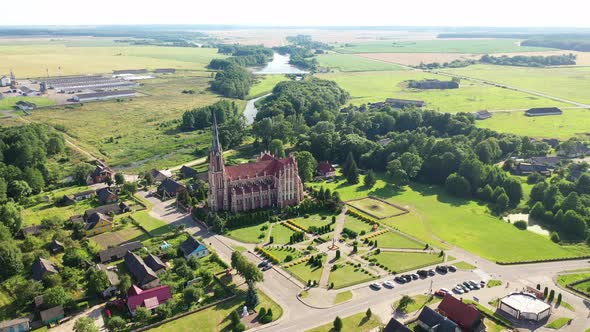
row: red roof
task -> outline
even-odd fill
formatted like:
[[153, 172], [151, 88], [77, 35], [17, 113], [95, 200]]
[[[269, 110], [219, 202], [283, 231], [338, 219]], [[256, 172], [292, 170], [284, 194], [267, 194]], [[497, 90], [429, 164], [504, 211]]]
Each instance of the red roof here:
[[145, 307], [149, 309], [153, 309], [171, 298], [171, 290], [169, 286], [161, 286], [147, 290], [143, 290], [134, 284], [129, 290], [128, 293], [127, 305], [128, 305], [130, 311], [135, 311], [139, 307]]
[[318, 165], [318, 171], [322, 173], [327, 173], [336, 171], [335, 170], [335, 169], [330, 163], [326, 162], [320, 162]]
[[286, 165], [291, 164], [295, 164], [294, 158], [290, 157], [279, 159], [273, 157], [268, 154], [264, 154], [257, 162], [248, 163], [232, 166], [225, 166], [226, 173], [230, 180], [243, 179], [248, 177], [251, 178], [258, 176], [269, 175], [278, 175], [278, 172]]
[[459, 325], [463, 329], [469, 331], [477, 326], [481, 320], [481, 313], [472, 305], [466, 304], [447, 293], [438, 307], [438, 311], [445, 316]]

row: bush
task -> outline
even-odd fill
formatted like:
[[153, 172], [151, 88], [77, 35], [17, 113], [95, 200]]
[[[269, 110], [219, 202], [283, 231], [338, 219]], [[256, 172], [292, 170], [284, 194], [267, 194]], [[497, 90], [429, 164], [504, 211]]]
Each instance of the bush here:
[[556, 232], [552, 232], [550, 236], [551, 241], [555, 242], [553, 243], [558, 243], [560, 242], [560, 238], [558, 233]]
[[528, 225], [526, 221], [518, 220], [520, 221], [515, 221], [514, 224], [515, 227], [521, 230], [526, 230]]
[[259, 310], [258, 315], [260, 317], [262, 317], [266, 315], [266, 309], [263, 307]]
[[240, 322], [234, 326], [233, 331], [236, 332], [242, 332], [246, 330], [246, 326], [241, 322]]

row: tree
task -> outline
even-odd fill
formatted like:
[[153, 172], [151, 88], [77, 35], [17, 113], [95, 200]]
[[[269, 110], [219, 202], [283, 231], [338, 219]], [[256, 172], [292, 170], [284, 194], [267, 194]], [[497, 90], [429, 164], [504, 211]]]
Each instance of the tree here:
[[544, 293], [543, 297], [546, 298], [547, 298], [548, 294], [548, 287], [545, 287], [544, 289]]
[[558, 307], [561, 304], [562, 300], [562, 295], [560, 292], [557, 297], [556, 304]]
[[517, 206], [523, 197], [522, 185], [518, 180], [512, 177], [509, 177], [504, 180], [502, 186], [509, 198], [510, 204], [513, 206]]
[[560, 237], [558, 233], [556, 232], [551, 232], [550, 239], [555, 243], [559, 243], [560, 241]]
[[285, 156], [285, 152], [284, 148], [283, 143], [280, 139], [273, 139], [270, 143], [268, 148], [269, 148], [270, 153], [274, 155], [277, 158], [284, 158]]
[[336, 251], [335, 258], [336, 260], [340, 259], [341, 255], [341, 253], [339, 249]]
[[555, 292], [552, 288], [549, 294], [548, 299], [547, 299], [549, 303], [553, 302], [555, 296]]
[[0, 243], [0, 266], [3, 268], [0, 268], [0, 278], [5, 279], [22, 273], [24, 269], [21, 250], [12, 242], [6, 241]]
[[257, 307], [259, 303], [259, 300], [256, 288], [254, 287], [254, 283], [252, 282], [248, 282], [248, 289], [246, 295], [245, 304], [248, 308], [252, 308], [253, 309]]
[[508, 196], [504, 193], [497, 197], [496, 202], [496, 206], [499, 212], [500, 211], [505, 211], [509, 206], [509, 200]]
[[296, 157], [299, 175], [304, 183], [312, 180], [316, 170], [318, 164], [316, 160], [310, 152], [306, 151], [301, 151], [297, 153]]
[[137, 307], [135, 313], [134, 320], [137, 322], [142, 323], [146, 323], [151, 319], [152, 315], [151, 311], [148, 309], [144, 307]]
[[71, 300], [71, 296], [62, 286], [58, 286], [52, 288], [46, 289], [43, 294], [44, 300], [44, 304], [49, 307], [53, 307], [66, 304]]
[[143, 178], [147, 186], [154, 184], [154, 180], [155, 182], [153, 175], [152, 176], [151, 172], [146, 172]]
[[247, 281], [256, 282], [263, 281], [264, 277], [260, 270], [259, 270], [255, 264], [247, 260], [240, 252], [234, 251], [231, 257], [231, 266]]
[[454, 172], [446, 178], [445, 185], [445, 189], [451, 194], [458, 197], [468, 198], [471, 194], [471, 186], [468, 180]]
[[130, 289], [132, 285], [132, 281], [129, 275], [125, 274], [122, 274], [120, 278], [120, 282], [118, 286], [117, 286], [120, 293], [124, 294]]
[[349, 152], [346, 158], [341, 170], [343, 175], [346, 177], [347, 177], [351, 167], [354, 161], [354, 157], [352, 154], [352, 152]]
[[185, 303], [185, 304], [190, 305], [195, 302], [196, 302], [202, 297], [204, 293], [202, 289], [198, 288], [194, 285], [193, 285], [186, 287], [183, 292], [183, 299]]
[[399, 187], [405, 186], [409, 183], [409, 179], [408, 176], [404, 170], [400, 169], [396, 169], [391, 176], [393, 184]]
[[89, 317], [81, 317], [75, 322], [74, 327], [74, 331], [77, 332], [98, 332], [99, 330], [95, 323], [94, 319], [93, 319]]
[[118, 332], [122, 330], [123, 330], [126, 325], [127, 324], [125, 320], [119, 316], [113, 316], [113, 317], [109, 319], [106, 325], [111, 331]]
[[401, 312], [405, 312], [407, 309], [408, 305], [412, 304], [416, 301], [410, 297], [406, 295], [404, 295], [400, 300], [397, 307], [397, 310]]
[[96, 295], [101, 295], [103, 291], [107, 289], [110, 285], [108, 277], [105, 271], [96, 269], [91, 269], [88, 274], [88, 290], [91, 294]]
[[338, 315], [333, 322], [334, 330], [338, 332], [341, 331], [343, 327], [343, 323], [340, 317]]
[[86, 185], [86, 183], [87, 179], [90, 174], [95, 168], [95, 167], [87, 163], [82, 162], [74, 167], [73, 178], [75, 182], [79, 185]]
[[364, 185], [368, 188], [372, 188], [375, 184], [377, 179], [376, 178], [375, 173], [371, 170], [370, 169], [364, 179]]
[[32, 190], [28, 183], [24, 181], [20, 180], [15, 180], [10, 183], [8, 187], [8, 195], [13, 198], [17, 201], [19, 201], [24, 198], [29, 196], [32, 194]]
[[405, 171], [409, 178], [415, 178], [420, 170], [422, 166], [423, 161], [421, 157], [417, 154], [408, 152], [404, 152], [399, 159], [401, 166], [401, 168]]
[[355, 161], [353, 159], [351, 164], [348, 170], [348, 174], [346, 175], [347, 181], [347, 182], [351, 184], [355, 184], [359, 183], [359, 173], [358, 168]]
[[369, 320], [372, 316], [372, 312], [370, 308], [368, 308], [366, 312], [366, 316]]
[[136, 193], [138, 189], [137, 184], [135, 183], [124, 183], [122, 189], [122, 191], [130, 195], [132, 195]]
[[126, 182], [125, 179], [124, 175], [121, 173], [116, 173], [114, 177], [115, 181], [116, 184], [120, 186], [121, 185], [122, 185]]
[[9, 228], [13, 235], [17, 234], [21, 229], [23, 220], [22, 222], [21, 210], [20, 206], [13, 202], [8, 202], [0, 206], [0, 222], [4, 224], [5, 226]]

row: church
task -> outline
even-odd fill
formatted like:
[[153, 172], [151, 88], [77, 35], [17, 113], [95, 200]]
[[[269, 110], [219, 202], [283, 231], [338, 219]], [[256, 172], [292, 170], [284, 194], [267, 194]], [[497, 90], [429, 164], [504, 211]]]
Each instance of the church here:
[[303, 198], [303, 185], [298, 173], [297, 163], [295, 157], [291, 155], [286, 158], [277, 158], [268, 152], [261, 153], [256, 162], [248, 163], [232, 166], [225, 166], [220, 141], [219, 143], [217, 124], [214, 116], [213, 131], [213, 143], [209, 158], [209, 166], [208, 179], [209, 183], [208, 200], [208, 206], [213, 211], [228, 211], [237, 212], [269, 207], [285, 207], [299, 204]]

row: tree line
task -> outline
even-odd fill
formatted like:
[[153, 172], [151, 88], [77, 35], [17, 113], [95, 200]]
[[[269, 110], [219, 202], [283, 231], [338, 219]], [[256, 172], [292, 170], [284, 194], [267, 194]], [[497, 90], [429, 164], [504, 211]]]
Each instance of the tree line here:
[[565, 65], [575, 65], [577, 56], [571, 53], [570, 54], [543, 56], [525, 56], [521, 55], [513, 56], [497, 56], [485, 55], [481, 57], [480, 62], [488, 64], [512, 66], [539, 67]]

